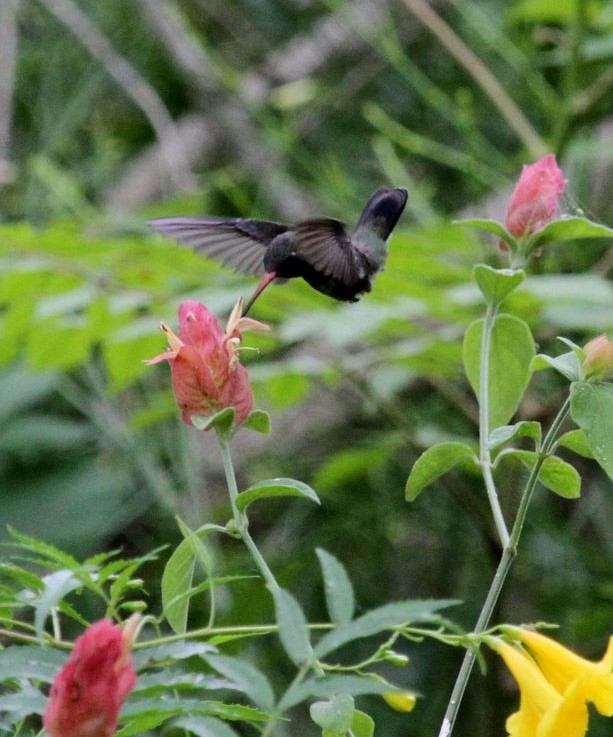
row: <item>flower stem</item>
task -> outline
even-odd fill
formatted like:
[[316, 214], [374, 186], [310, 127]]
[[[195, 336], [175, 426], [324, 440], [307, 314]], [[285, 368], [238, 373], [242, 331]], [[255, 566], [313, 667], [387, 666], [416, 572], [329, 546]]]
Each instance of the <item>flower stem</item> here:
[[238, 488], [231, 456], [228, 436], [223, 432], [218, 431], [217, 436], [220, 447], [234, 522], [237, 531], [243, 541], [266, 582], [268, 588], [272, 592], [280, 588], [272, 572], [250, 534], [248, 528], [248, 518], [238, 507], [237, 503], [238, 495]]
[[488, 303], [483, 328], [480, 357], [479, 384], [479, 434], [480, 464], [487, 493], [494, 520], [503, 549], [508, 545], [509, 535], [500, 504], [492, 473], [492, 465], [489, 447], [490, 420], [489, 381], [489, 368], [492, 333], [499, 305], [492, 303]]
[[[554, 419], [544, 439], [535, 464], [532, 469], [523, 492], [510, 536], [504, 549], [485, 601], [473, 632], [477, 636], [487, 628], [513, 560], [515, 556], [531, 498], [542, 466], [546, 458], [551, 454], [557, 434], [570, 409], [570, 397], [568, 397]], [[466, 686], [476, 658], [476, 649], [466, 652], [439, 732], [439, 737], [450, 737]]]

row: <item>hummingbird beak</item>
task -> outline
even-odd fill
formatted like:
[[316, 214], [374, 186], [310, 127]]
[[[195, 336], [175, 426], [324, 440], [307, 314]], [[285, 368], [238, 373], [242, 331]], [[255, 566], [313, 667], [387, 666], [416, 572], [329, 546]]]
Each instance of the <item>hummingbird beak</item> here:
[[273, 271], [265, 273], [256, 288], [253, 294], [247, 303], [242, 313], [242, 316], [246, 316], [255, 301], [265, 288], [272, 282], [277, 278], [277, 273]]

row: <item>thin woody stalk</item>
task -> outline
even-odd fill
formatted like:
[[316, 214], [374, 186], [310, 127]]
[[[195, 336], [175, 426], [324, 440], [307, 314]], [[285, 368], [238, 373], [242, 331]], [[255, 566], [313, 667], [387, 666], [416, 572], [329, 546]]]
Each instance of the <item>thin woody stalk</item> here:
[[[545, 460], [550, 454], [559, 430], [570, 409], [570, 399], [568, 397], [556, 416], [544, 440], [535, 464], [532, 469], [522, 495], [509, 540], [505, 547], [477, 622], [473, 630], [474, 634], [480, 634], [487, 628], [516, 553], [529, 505], [540, 471]], [[447, 709], [439, 733], [439, 737], [449, 737], [452, 732], [464, 692], [476, 658], [476, 649], [466, 652], [448, 704]]]

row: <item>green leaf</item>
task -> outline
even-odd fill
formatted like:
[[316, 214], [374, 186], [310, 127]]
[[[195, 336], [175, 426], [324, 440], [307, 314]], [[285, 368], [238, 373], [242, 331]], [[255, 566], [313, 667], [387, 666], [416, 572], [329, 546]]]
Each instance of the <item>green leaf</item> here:
[[[234, 689], [234, 684], [213, 674], [205, 674], [176, 669], [171, 666], [166, 666], [163, 670], [151, 673], [140, 673], [134, 691], [139, 696], [145, 696], [149, 698], [163, 697], [171, 691], [178, 694], [180, 692], [193, 694], [194, 689]], [[243, 691], [238, 686], [237, 690]]]
[[[563, 498], [572, 499], [580, 497], [581, 487], [581, 478], [574, 467], [556, 456], [547, 456], [544, 460], [539, 472], [538, 479], [544, 486]], [[499, 455], [496, 464], [504, 458], [517, 458], [531, 471], [538, 459], [538, 454], [534, 452], [513, 449], [504, 451]]]
[[148, 647], [139, 647], [133, 651], [133, 657], [136, 670], [140, 670], [151, 664], [171, 664], [175, 661], [216, 652], [216, 648], [209, 644], [190, 641], [179, 641]]
[[374, 678], [369, 675], [360, 676], [359, 675], [329, 675], [322, 678], [312, 678], [289, 688], [279, 702], [277, 709], [284, 711], [310, 698], [325, 698], [335, 693], [346, 693], [355, 696], [370, 694], [382, 694], [395, 688], [379, 677]]
[[185, 633], [187, 626], [187, 619], [189, 608], [189, 600], [182, 597], [191, 587], [195, 565], [195, 558], [192, 547], [188, 540], [184, 539], [177, 547], [170, 557], [163, 571], [161, 582], [161, 592], [164, 615], [173, 631], [178, 634]]
[[570, 382], [577, 381], [580, 376], [580, 364], [574, 352], [570, 351], [556, 357], [552, 357], [545, 354], [537, 354], [530, 363], [529, 370], [533, 372], [545, 369], [552, 368], [562, 375]]
[[188, 716], [176, 719], [172, 723], [173, 727], [178, 727], [198, 737], [238, 737], [238, 733], [227, 724], [227, 723], [213, 717], [201, 716]]
[[227, 723], [213, 717], [201, 716], [187, 716], [175, 720], [171, 723], [174, 727], [178, 727], [198, 737], [238, 737], [238, 733], [227, 724]]
[[406, 625], [415, 622], [428, 622], [438, 619], [437, 612], [441, 609], [454, 605], [457, 601], [448, 599], [432, 600], [420, 600], [416, 599], [390, 603], [368, 612], [362, 616], [345, 625], [341, 625], [321, 638], [315, 648], [315, 652], [318, 657], [322, 657], [350, 641], [374, 635], [383, 631]]
[[536, 446], [539, 447], [542, 435], [542, 431], [540, 423], [535, 421], [521, 421], [513, 425], [506, 425], [497, 428], [491, 432], [488, 441], [488, 448], [491, 450], [518, 438], [527, 437], [534, 440]]
[[186, 595], [192, 590], [192, 583], [196, 562], [200, 562], [207, 575], [210, 570], [210, 557], [201, 539], [210, 532], [220, 529], [214, 525], [204, 525], [195, 533], [187, 528], [179, 519], [178, 521], [185, 538], [177, 547], [169, 559], [163, 571], [161, 582], [161, 591], [164, 614], [170, 626], [179, 635], [186, 631], [190, 597]]
[[307, 622], [301, 607], [293, 596], [282, 588], [274, 588], [272, 592], [275, 605], [275, 618], [279, 628], [279, 636], [282, 644], [287, 654], [294, 664], [299, 666], [311, 660], [313, 655], [309, 639], [309, 632]]
[[505, 297], [525, 280], [525, 272], [522, 270], [504, 269], [496, 269], [484, 264], [477, 264], [473, 269], [473, 277], [488, 303], [494, 305], [500, 304]]
[[271, 424], [270, 415], [266, 412], [262, 410], [253, 410], [243, 423], [242, 427], [249, 429], [262, 434], [270, 434], [271, 428]]
[[528, 248], [530, 251], [549, 242], [556, 241], [556, 242], [574, 240], [588, 238], [613, 238], [613, 229], [595, 222], [583, 217], [568, 217], [562, 219], [553, 221], [532, 236], [528, 242]]
[[[518, 318], [507, 314], [500, 314], [496, 318], [492, 329], [489, 360], [489, 430], [508, 423], [518, 407], [530, 379], [530, 365], [535, 353], [534, 341], [528, 325]], [[464, 338], [463, 355], [466, 374], [477, 398], [479, 397], [481, 348], [485, 320], [481, 319], [472, 323], [468, 328]]]
[[586, 458], [594, 459], [595, 457], [589, 445], [584, 432], [580, 429], [575, 429], [562, 434], [557, 440], [557, 445], [564, 447]]
[[467, 463], [472, 464], [477, 463], [477, 459], [471, 447], [461, 442], [451, 441], [437, 444], [426, 450], [417, 460], [413, 466], [407, 481], [405, 491], [405, 500], [414, 501], [422, 490], [442, 475], [458, 465]]
[[233, 424], [235, 416], [235, 411], [234, 407], [228, 407], [211, 416], [199, 414], [193, 414], [191, 417], [191, 423], [198, 429], [205, 431], [214, 428], [223, 436], [228, 436]]
[[309, 486], [303, 482], [288, 478], [277, 478], [262, 481], [255, 484], [239, 494], [236, 501], [237, 507], [240, 511], [244, 511], [252, 502], [265, 498], [270, 498], [286, 496], [297, 496], [305, 498], [320, 505], [320, 501], [315, 491]]
[[265, 711], [273, 711], [275, 698], [273, 691], [266, 677], [255, 667], [248, 662], [227, 656], [214, 654], [204, 657], [215, 670], [227, 678], [233, 683], [253, 701], [256, 706]]
[[316, 550], [323, 576], [327, 610], [334, 624], [346, 624], [352, 620], [355, 604], [353, 587], [344, 567], [336, 558], [321, 548], [317, 548]]
[[354, 712], [351, 728], [354, 737], [374, 737], [374, 730], [375, 724], [373, 719], [367, 714], [356, 709]]
[[67, 660], [68, 653], [54, 649], [29, 646], [12, 646], [0, 651], [0, 682], [22, 678], [29, 678], [46, 683], [52, 683], [57, 673]]
[[34, 622], [37, 637], [42, 638], [44, 635], [44, 630], [46, 619], [52, 609], [58, 607], [64, 596], [70, 592], [82, 587], [82, 583], [71, 570], [60, 570], [52, 573], [42, 579], [45, 587], [34, 604], [35, 610], [35, 618]]
[[26, 685], [18, 692], [4, 694], [0, 696], [0, 715], [4, 712], [10, 712], [14, 720], [25, 719], [32, 714], [42, 714], [46, 706], [47, 701], [40, 692], [33, 688]]
[[571, 416], [578, 426], [583, 430], [587, 443], [595, 458], [610, 478], [613, 479], [613, 384], [597, 382], [577, 382], [571, 386]]
[[331, 697], [328, 701], [320, 701], [312, 703], [309, 710], [311, 718], [315, 724], [322, 728], [324, 733], [329, 732], [333, 734], [345, 735], [352, 725], [355, 703], [353, 697], [348, 694], [339, 694]]
[[456, 225], [478, 229], [495, 235], [504, 240], [509, 246], [514, 247], [516, 244], [516, 240], [501, 224], [496, 221], [490, 219], [470, 218], [465, 219], [454, 220], [452, 224]]

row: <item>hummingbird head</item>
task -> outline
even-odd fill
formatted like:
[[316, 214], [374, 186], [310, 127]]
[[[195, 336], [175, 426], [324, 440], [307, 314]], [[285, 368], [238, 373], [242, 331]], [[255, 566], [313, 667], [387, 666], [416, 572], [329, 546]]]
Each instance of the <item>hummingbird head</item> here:
[[366, 227], [384, 240], [388, 239], [399, 219], [407, 202], [408, 196], [407, 190], [401, 187], [392, 189], [381, 187], [369, 199], [364, 208], [356, 227], [356, 232]]

